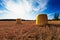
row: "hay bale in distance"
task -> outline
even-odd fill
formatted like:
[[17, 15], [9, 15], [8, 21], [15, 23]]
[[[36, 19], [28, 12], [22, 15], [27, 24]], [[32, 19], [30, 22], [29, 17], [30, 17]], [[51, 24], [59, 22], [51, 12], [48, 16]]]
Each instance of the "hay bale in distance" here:
[[46, 14], [40, 14], [36, 16], [36, 25], [46, 25], [48, 23], [48, 19]]
[[16, 20], [16, 24], [22, 24], [21, 19], [17, 18]]

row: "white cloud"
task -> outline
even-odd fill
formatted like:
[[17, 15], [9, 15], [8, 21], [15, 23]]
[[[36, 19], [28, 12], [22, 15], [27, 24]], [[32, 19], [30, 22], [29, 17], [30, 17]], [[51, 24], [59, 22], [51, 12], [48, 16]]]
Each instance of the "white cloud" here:
[[[20, 1], [20, 3], [17, 4], [17, 3], [13, 2], [13, 0], [10, 0], [8, 2], [4, 0], [5, 2], [4, 3], [6, 7], [10, 11], [9, 14], [5, 14], [5, 17], [4, 18], [14, 18], [14, 19], [19, 17], [19, 18], [23, 18], [23, 19], [29, 19], [29, 17], [31, 17], [30, 13], [32, 11], [32, 8], [31, 5], [26, 0], [23, 0], [23, 2]], [[30, 16], [28, 17], [28, 16]]]
[[[23, 0], [21, 1], [21, 0], [17, 0], [18, 1], [17, 3], [12, 0], [3, 0], [4, 2], [3, 2], [8, 10], [9, 10], [9, 12], [4, 12], [7, 13], [8, 13], [3, 15], [3, 16], [5, 16], [5, 17], [3, 17], [5, 19], [6, 18], [10, 19], [11, 18], [11, 19], [15, 19], [15, 18], [29, 19], [32, 20], [32, 19], [35, 19], [35, 17], [38, 12], [40, 10], [40, 11], [43, 11], [44, 9], [46, 9], [47, 0], [35, 0], [36, 1], [39, 3], [39, 6], [37, 8], [34, 8], [32, 7], [32, 4], [34, 0], [29, 0], [29, 1], [26, 0]], [[32, 10], [36, 11], [36, 12], [33, 12]], [[29, 2], [29, 1], [31, 1]]]
[[54, 13], [48, 13], [50, 14], [46, 14], [48, 15], [48, 19], [53, 19], [54, 15]]
[[46, 6], [48, 2], [48, 0], [34, 0], [39, 3], [39, 6], [37, 8], [33, 8], [33, 10], [37, 11], [41, 10], [39, 11], [43, 11], [48, 8]]

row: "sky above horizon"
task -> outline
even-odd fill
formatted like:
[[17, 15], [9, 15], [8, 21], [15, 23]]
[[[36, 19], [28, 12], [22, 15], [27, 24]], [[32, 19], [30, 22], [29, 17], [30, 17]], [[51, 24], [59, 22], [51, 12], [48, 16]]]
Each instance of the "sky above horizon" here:
[[48, 19], [52, 19], [54, 15], [54, 13], [60, 13], [60, 0], [0, 0], [0, 19], [14, 19], [19, 18], [29, 20], [35, 20], [36, 16], [36, 15], [41, 14], [47, 14], [48, 15]]

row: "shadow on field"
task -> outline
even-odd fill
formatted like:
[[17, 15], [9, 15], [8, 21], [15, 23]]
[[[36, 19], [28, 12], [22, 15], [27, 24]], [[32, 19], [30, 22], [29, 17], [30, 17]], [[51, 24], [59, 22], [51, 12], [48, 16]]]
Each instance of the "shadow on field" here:
[[46, 25], [49, 27], [53, 26], [56, 27], [60, 27], [60, 24], [50, 24]]

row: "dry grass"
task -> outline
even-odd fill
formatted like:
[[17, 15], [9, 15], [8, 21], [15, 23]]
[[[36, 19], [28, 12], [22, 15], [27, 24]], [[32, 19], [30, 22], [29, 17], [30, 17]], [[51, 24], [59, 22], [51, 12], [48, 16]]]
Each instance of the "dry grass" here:
[[[17, 26], [16, 21], [9, 21], [11, 22], [7, 21], [0, 21], [0, 40], [60, 40], [60, 25], [55, 25], [54, 26], [54, 22], [57, 24], [60, 22], [59, 20], [59, 22], [55, 21], [57, 22], [53, 21], [51, 22], [52, 21], [47, 22], [50, 24], [48, 25], [45, 27], [46, 26], [40, 27], [35, 25], [35, 21], [22, 21], [22, 25], [18, 25]], [[51, 25], [51, 23], [52, 23], [52, 24]]]

